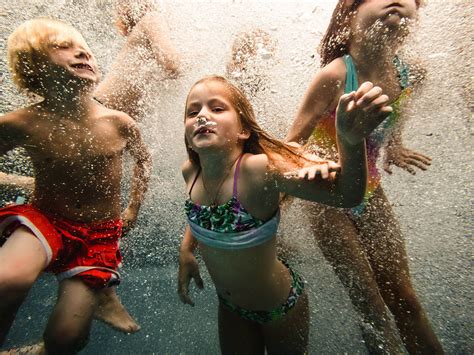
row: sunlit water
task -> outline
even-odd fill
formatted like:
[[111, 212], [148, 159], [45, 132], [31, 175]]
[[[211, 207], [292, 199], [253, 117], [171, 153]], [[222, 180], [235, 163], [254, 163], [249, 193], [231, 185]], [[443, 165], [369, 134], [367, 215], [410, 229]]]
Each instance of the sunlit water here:
[[[123, 282], [117, 290], [123, 302], [142, 326], [142, 331], [133, 335], [120, 334], [99, 323], [94, 323], [89, 345], [82, 353], [137, 354], [218, 354], [216, 298], [212, 285], [203, 265], [201, 269], [207, 283], [204, 291], [192, 293], [197, 304], [194, 308], [182, 305], [176, 294], [177, 248], [184, 229], [183, 205], [185, 194], [179, 167], [185, 157], [182, 122], [185, 96], [192, 83], [204, 75], [224, 72], [233, 36], [240, 31], [260, 27], [277, 40], [276, 61], [267, 68], [265, 89], [253, 99], [261, 124], [277, 136], [284, 137], [305, 90], [318, 67], [319, 58], [314, 55], [335, 3], [331, 0], [282, 2], [278, 1], [183, 1], [159, 1], [169, 22], [172, 38], [184, 62], [184, 74], [176, 81], [149, 83], [148, 115], [141, 123], [143, 134], [152, 151], [155, 165], [150, 189], [137, 226], [124, 243]], [[471, 255], [473, 222], [472, 211], [473, 184], [472, 161], [472, 110], [473, 106], [472, 29], [474, 6], [472, 0], [456, 1], [432, 0], [420, 12], [420, 25], [409, 52], [418, 53], [429, 73], [422, 91], [413, 101], [404, 137], [407, 146], [433, 157], [433, 163], [428, 171], [414, 176], [397, 169], [391, 177], [385, 176], [383, 184], [402, 226], [405, 235], [413, 282], [435, 330], [448, 354], [468, 354], [474, 351], [472, 329], [473, 321]], [[280, 233], [303, 255], [297, 265], [309, 284], [311, 313], [310, 353], [366, 353], [349, 298], [330, 267], [312, 242], [308, 225], [300, 210], [305, 206], [297, 201], [284, 216]], [[81, 31], [96, 55], [104, 74], [125, 40], [112, 27], [113, 9], [110, 0], [95, 1], [50, 0], [46, 1], [0, 0], [0, 67], [4, 81], [1, 88], [0, 112], [18, 108], [24, 102], [12, 85], [6, 69], [6, 38], [15, 27], [25, 20], [41, 15], [52, 15], [68, 21]], [[40, 338], [56, 295], [56, 282], [52, 276], [43, 276], [33, 289], [14, 323], [4, 348], [36, 342]], [[0, 170], [28, 172], [27, 161], [14, 152], [9, 158], [0, 160]], [[4, 194], [4, 200], [12, 197]]]

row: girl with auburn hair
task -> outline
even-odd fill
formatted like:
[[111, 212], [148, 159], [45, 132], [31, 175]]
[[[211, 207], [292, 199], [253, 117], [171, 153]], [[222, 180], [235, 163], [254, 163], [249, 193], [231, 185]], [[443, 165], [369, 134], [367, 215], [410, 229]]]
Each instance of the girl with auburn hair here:
[[370, 83], [365, 83], [355, 92], [342, 96], [339, 102], [337, 117], [337, 139], [340, 152], [340, 172], [336, 178], [334, 174], [338, 168], [334, 163], [314, 162], [310, 164], [296, 153], [295, 149], [272, 137], [258, 126], [252, 107], [242, 91], [222, 77], [212, 76], [198, 81], [191, 89], [186, 100], [185, 117], [185, 141], [189, 156], [182, 169], [189, 196], [185, 204], [188, 224], [181, 246], [179, 260], [178, 293], [184, 303], [194, 305], [188, 291], [190, 281], [193, 277], [198, 287], [204, 287], [193, 251], [198, 247], [216, 288], [219, 301], [218, 321], [221, 350], [223, 354], [265, 354], [304, 354], [307, 350], [309, 326], [308, 302], [302, 278], [286, 264], [277, 259], [276, 236], [279, 221], [279, 206], [281, 193], [340, 207], [349, 207], [359, 204], [365, 191], [367, 167], [364, 139], [392, 110], [387, 105], [388, 97]]
[[341, 96], [357, 89], [360, 82], [369, 81], [380, 86], [391, 99], [393, 113], [366, 140], [369, 168], [368, 187], [363, 203], [349, 210], [345, 210], [312, 205], [312, 222], [315, 237], [324, 255], [333, 266], [339, 278], [348, 290], [352, 303], [361, 316], [360, 326], [369, 353], [395, 353], [400, 351], [400, 345], [386, 308], [393, 314], [401, 337], [409, 353], [441, 354], [443, 351], [411, 283], [404, 240], [400, 228], [381, 185], [381, 175], [376, 165], [381, 149], [385, 147], [384, 169], [389, 173], [393, 164], [415, 175], [415, 167], [425, 171], [432, 160], [422, 154], [404, 148], [401, 141], [401, 106], [411, 93], [416, 80], [415, 71], [400, 59], [397, 52], [410, 30], [410, 25], [416, 18], [420, 2], [415, 0], [340, 0], [337, 4], [320, 49], [322, 69], [317, 73], [306, 93], [287, 138], [289, 142], [305, 143], [309, 138], [319, 152], [329, 159], [337, 159], [338, 149], [335, 138], [335, 110], [337, 102]]

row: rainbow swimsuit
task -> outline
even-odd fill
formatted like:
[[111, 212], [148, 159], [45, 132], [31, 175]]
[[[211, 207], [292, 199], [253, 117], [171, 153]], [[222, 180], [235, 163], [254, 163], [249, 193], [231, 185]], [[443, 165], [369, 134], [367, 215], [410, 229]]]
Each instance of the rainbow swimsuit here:
[[[388, 118], [381, 123], [369, 136], [366, 140], [368, 167], [368, 184], [364, 200], [361, 204], [351, 209], [352, 215], [359, 216], [363, 213], [366, 205], [374, 192], [379, 186], [381, 182], [381, 174], [376, 165], [377, 159], [379, 158], [381, 148], [399, 120], [401, 103], [411, 94], [412, 90], [411, 84], [409, 80], [409, 67], [396, 56], [393, 61], [398, 73], [400, 84], [402, 91], [399, 96], [392, 104], [393, 111]], [[329, 115], [321, 119], [316, 126], [312, 133], [311, 142], [316, 144], [319, 150], [330, 156], [335, 156], [337, 152], [335, 122], [336, 114], [335, 111]], [[351, 56], [346, 54], [343, 58], [347, 70], [346, 74], [345, 93], [349, 93], [357, 90], [359, 86], [355, 66]]]

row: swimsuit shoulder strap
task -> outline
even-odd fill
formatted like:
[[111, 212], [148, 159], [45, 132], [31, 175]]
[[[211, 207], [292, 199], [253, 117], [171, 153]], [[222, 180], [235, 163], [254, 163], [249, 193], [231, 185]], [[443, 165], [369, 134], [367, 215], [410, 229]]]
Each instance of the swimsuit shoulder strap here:
[[199, 177], [201, 171], [201, 167], [199, 167], [199, 169], [193, 181], [188, 193], [191, 198], [191, 193], [194, 186], [196, 182], [198, 177]]
[[237, 198], [237, 186], [238, 178], [240, 167], [241, 162], [243, 155], [243, 153], [239, 158], [237, 162], [237, 164], [234, 173], [233, 191], [233, 196]]
[[352, 57], [348, 54], [342, 56], [346, 66], [346, 73], [345, 92], [346, 94], [357, 90], [359, 86], [357, 76], [356, 70]]
[[401, 88], [404, 89], [411, 86], [410, 79], [410, 67], [403, 61], [402, 61], [398, 55], [396, 55], [393, 60], [393, 62], [397, 70]]

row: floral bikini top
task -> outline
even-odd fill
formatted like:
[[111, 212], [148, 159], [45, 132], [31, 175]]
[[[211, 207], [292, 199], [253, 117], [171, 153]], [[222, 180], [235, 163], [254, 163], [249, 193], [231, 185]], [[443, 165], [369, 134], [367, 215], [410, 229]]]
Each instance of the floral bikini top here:
[[234, 174], [233, 191], [231, 199], [224, 204], [216, 206], [207, 206], [194, 203], [191, 199], [191, 193], [196, 181], [200, 174], [201, 170], [198, 171], [189, 191], [189, 196], [185, 203], [185, 211], [193, 236], [199, 241], [209, 246], [225, 249], [240, 249], [249, 248], [263, 243], [275, 236], [278, 228], [279, 220], [279, 210], [270, 220], [266, 221], [261, 220], [254, 217], [247, 211], [238, 199], [237, 190], [237, 185], [242, 155], [238, 160]]

